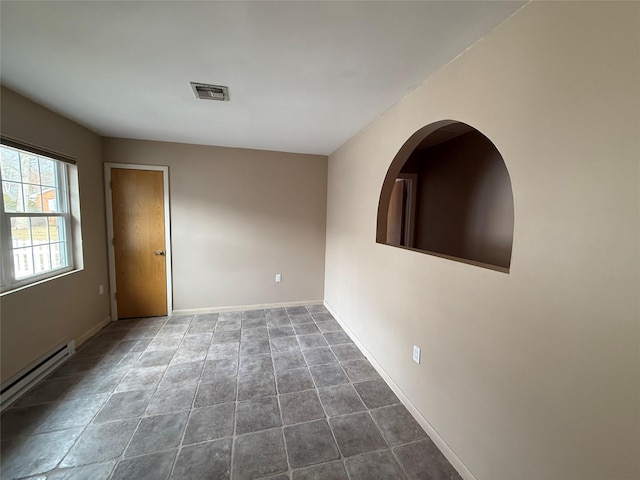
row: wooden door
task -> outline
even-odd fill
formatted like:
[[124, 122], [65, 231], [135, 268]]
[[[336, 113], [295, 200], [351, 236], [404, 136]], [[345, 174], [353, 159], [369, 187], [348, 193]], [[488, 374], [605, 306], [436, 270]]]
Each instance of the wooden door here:
[[167, 315], [167, 284], [165, 232], [164, 180], [162, 171], [111, 168], [111, 188], [117, 312], [118, 318], [129, 318]]

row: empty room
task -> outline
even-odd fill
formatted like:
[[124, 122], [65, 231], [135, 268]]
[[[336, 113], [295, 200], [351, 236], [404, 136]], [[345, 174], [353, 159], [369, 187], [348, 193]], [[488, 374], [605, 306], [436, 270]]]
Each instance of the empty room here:
[[4, 1], [0, 2], [0, 265], [1, 479], [65, 480], [637, 480], [640, 476], [640, 2], [434, 1]]

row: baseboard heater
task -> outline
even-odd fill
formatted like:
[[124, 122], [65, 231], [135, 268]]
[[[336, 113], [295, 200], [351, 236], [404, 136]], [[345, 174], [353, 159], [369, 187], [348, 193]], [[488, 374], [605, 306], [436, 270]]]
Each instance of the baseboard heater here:
[[56, 347], [49, 353], [45, 355], [8, 381], [6, 385], [2, 387], [0, 395], [0, 412], [3, 411], [31, 389], [43, 378], [51, 372], [72, 355], [75, 351], [75, 343], [73, 340], [66, 344]]

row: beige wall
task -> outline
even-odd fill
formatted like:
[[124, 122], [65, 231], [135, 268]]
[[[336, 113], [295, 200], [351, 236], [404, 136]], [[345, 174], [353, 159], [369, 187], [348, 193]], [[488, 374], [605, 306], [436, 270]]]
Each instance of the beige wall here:
[[[161, 165], [169, 166], [174, 305], [175, 310], [215, 308], [234, 306], [323, 300], [324, 281], [327, 157], [229, 148], [108, 138], [104, 140], [104, 161], [109, 162]], [[275, 283], [275, 273], [282, 273], [282, 283]]]
[[[640, 7], [639, 3], [532, 2], [431, 78], [329, 157], [325, 300], [478, 480], [640, 479], [640, 404], [639, 305]], [[420, 128], [441, 119], [455, 119], [470, 124], [489, 136], [503, 156], [512, 180], [515, 205], [515, 226], [511, 272], [506, 274], [375, 243], [376, 213], [381, 186], [390, 163], [407, 138]], [[422, 348], [422, 364], [411, 363], [411, 350], [414, 343]]]
[[101, 138], [90, 131], [36, 104], [6, 88], [2, 87], [0, 100], [1, 104], [1, 133], [24, 142], [77, 158], [82, 224], [83, 270], [11, 293], [0, 296], [1, 374], [3, 383], [56, 346], [73, 339], [77, 341], [99, 326], [109, 315], [108, 295], [99, 296], [98, 287], [102, 283], [107, 289], [108, 283], [104, 205], [103, 172], [101, 156]]

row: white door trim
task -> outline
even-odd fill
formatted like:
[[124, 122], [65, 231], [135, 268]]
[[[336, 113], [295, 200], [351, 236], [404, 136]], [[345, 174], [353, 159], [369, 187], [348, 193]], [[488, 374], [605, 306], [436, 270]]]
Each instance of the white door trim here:
[[114, 163], [105, 163], [105, 193], [106, 205], [108, 252], [110, 287], [110, 294], [111, 316], [112, 320], [118, 320], [117, 311], [117, 301], [116, 294], [117, 290], [116, 279], [115, 258], [113, 220], [112, 198], [111, 191], [111, 172], [112, 168], [139, 170], [144, 170], [161, 171], [163, 175], [164, 203], [165, 233], [165, 249], [167, 301], [167, 314], [172, 316], [172, 284], [170, 226], [169, 184], [168, 180], [169, 172], [169, 166], [160, 166]]

